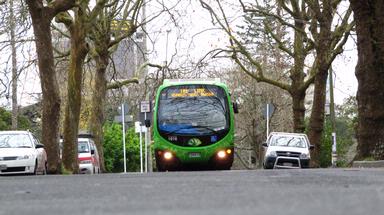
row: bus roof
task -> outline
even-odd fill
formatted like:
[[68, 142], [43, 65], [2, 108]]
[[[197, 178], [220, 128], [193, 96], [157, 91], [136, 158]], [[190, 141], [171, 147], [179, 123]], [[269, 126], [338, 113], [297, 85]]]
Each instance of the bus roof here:
[[165, 79], [163, 83], [163, 85], [171, 85], [188, 84], [222, 84], [222, 81], [221, 83], [220, 78], [198, 78], [194, 79]]

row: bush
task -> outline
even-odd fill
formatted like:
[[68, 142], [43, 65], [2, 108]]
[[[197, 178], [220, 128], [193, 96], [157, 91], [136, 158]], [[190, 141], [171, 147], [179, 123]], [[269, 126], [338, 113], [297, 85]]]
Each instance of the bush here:
[[[11, 130], [12, 126], [12, 113], [3, 108], [0, 107], [0, 130]], [[26, 130], [30, 129], [30, 121], [25, 116], [19, 115], [18, 118], [18, 126], [19, 130]]]
[[[349, 126], [347, 121], [340, 119], [336, 119], [336, 131], [337, 153], [338, 156], [337, 161], [337, 167], [344, 167], [348, 165], [348, 163], [346, 160], [346, 154], [348, 150], [353, 143], [353, 129], [349, 129]], [[327, 167], [331, 166], [332, 156], [332, 129], [330, 121], [326, 119], [324, 126], [324, 130], [322, 139], [322, 143], [320, 149], [320, 158], [319, 162], [321, 167]]]
[[[103, 145], [105, 165], [107, 172], [123, 172], [124, 170], [123, 146], [122, 137], [122, 125], [115, 123], [107, 123], [104, 127], [104, 140]], [[127, 171], [133, 172], [140, 171], [140, 152], [139, 139], [133, 128], [129, 128], [126, 134], [126, 149], [127, 167]]]

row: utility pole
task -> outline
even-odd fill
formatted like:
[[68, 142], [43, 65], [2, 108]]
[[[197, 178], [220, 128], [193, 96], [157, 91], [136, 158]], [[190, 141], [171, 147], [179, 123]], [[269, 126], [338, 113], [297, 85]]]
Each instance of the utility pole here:
[[330, 117], [332, 132], [332, 138], [331, 143], [332, 141], [332, 167], [336, 167], [337, 155], [337, 150], [336, 145], [337, 147], [336, 136], [336, 125], [335, 116], [334, 97], [334, 90], [333, 77], [333, 73], [332, 66], [329, 71], [329, 77], [330, 103]]

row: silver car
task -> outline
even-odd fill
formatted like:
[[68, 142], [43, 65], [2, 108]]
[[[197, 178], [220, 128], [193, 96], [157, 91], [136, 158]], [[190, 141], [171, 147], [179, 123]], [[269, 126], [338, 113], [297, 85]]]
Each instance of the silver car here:
[[43, 145], [34, 136], [31, 132], [27, 131], [0, 131], [0, 175], [11, 174], [46, 174], [47, 170], [47, 155]]

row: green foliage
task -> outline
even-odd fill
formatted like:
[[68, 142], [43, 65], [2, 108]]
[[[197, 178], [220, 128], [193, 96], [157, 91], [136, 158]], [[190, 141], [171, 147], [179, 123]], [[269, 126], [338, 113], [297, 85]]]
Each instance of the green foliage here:
[[[0, 107], [0, 130], [11, 130], [12, 120], [12, 113], [3, 108]], [[18, 126], [19, 130], [25, 130], [30, 129], [30, 121], [25, 116], [19, 115], [18, 118]]]
[[5, 110], [5, 109], [0, 107], [0, 130], [8, 130], [10, 129], [11, 121], [11, 114], [10, 112]]
[[[103, 145], [104, 153], [105, 165], [107, 172], [123, 172], [124, 170], [123, 146], [122, 139], [122, 127], [120, 124], [112, 123], [107, 123], [104, 127], [104, 140]], [[135, 172], [140, 170], [140, 154], [139, 139], [137, 135], [134, 131], [134, 128], [130, 128], [126, 133], [126, 149], [127, 167], [127, 171]]]
[[332, 129], [331, 124], [329, 120], [326, 120], [324, 124], [324, 127], [322, 139], [320, 149], [320, 154], [319, 161], [320, 167], [327, 167], [331, 166], [332, 162], [331, 164], [332, 143]]
[[[337, 161], [337, 166], [344, 167], [348, 165], [346, 158], [346, 154], [349, 148], [353, 143], [353, 139], [354, 135], [353, 131], [350, 127], [352, 124], [348, 121], [342, 118], [336, 118], [336, 131], [337, 153], [338, 156]], [[330, 120], [326, 120], [324, 125], [324, 129], [320, 151], [320, 167], [327, 167], [331, 166], [332, 140], [332, 129]]]

